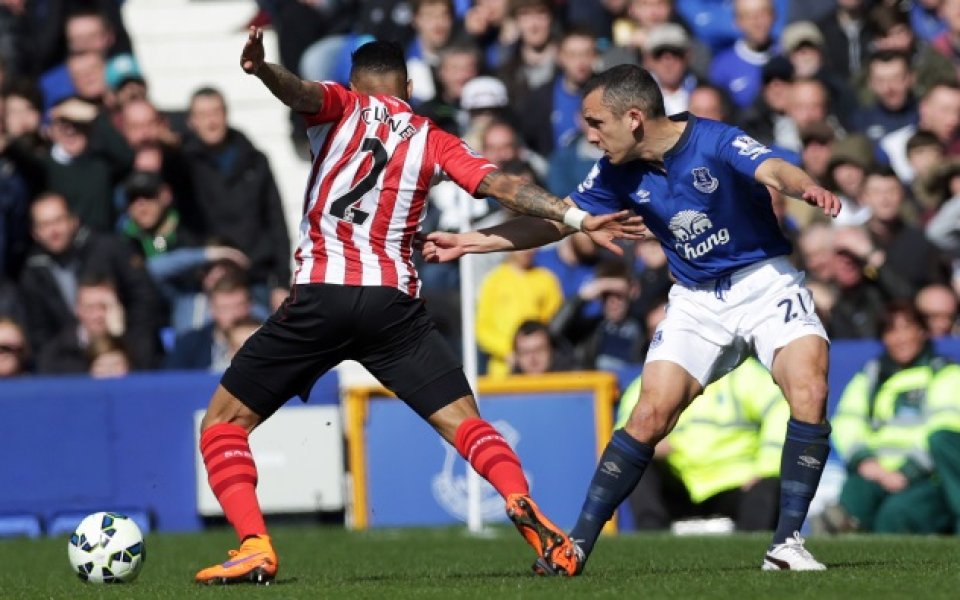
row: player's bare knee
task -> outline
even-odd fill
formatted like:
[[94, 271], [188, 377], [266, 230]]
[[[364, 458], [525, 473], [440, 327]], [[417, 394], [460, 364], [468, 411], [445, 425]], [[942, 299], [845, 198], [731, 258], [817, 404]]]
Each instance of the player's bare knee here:
[[217, 424], [232, 424], [242, 427], [248, 432], [252, 431], [262, 420], [260, 416], [223, 388], [218, 387], [201, 422], [201, 432]]
[[645, 403], [641, 402], [633, 411], [625, 426], [627, 433], [639, 441], [652, 446], [657, 444], [669, 432], [669, 415], [651, 403]]

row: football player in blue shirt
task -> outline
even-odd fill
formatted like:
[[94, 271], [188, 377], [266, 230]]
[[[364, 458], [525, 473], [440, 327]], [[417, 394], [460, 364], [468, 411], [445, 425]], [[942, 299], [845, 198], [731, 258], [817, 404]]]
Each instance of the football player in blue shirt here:
[[[806, 548], [799, 534], [828, 456], [830, 427], [826, 420], [828, 339], [802, 275], [787, 261], [791, 246], [780, 231], [767, 186], [813, 205], [835, 218], [841, 207], [839, 199], [771, 148], [762, 145], [737, 128], [685, 113], [667, 118], [660, 89], [646, 69], [623, 64], [595, 76], [585, 88], [582, 113], [588, 127], [587, 138], [605, 153], [583, 182], [565, 201], [570, 205], [562, 224], [524, 216], [489, 229], [461, 234], [436, 233], [428, 236], [423, 251], [429, 261], [449, 261], [467, 253], [523, 249], [551, 242], [575, 230], [587, 214], [605, 214], [628, 208], [643, 217], [647, 229], [660, 240], [676, 283], [670, 291], [668, 314], [653, 336], [644, 369], [642, 395], [626, 426], [615, 433], [602, 454], [571, 537], [577, 541], [582, 568], [605, 524], [636, 485], [652, 457], [655, 445], [669, 433], [683, 409], [708, 385], [736, 367], [751, 353], [759, 358], [781, 388], [792, 410], [781, 461], [781, 508], [776, 531], [762, 563], [763, 570], [825, 570]], [[533, 568], [544, 575], [558, 571], [542, 561]]]

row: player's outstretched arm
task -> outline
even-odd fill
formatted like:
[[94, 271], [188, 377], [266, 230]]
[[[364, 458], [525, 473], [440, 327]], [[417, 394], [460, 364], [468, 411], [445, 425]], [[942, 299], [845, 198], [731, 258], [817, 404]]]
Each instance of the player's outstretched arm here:
[[322, 87], [303, 80], [280, 65], [266, 62], [262, 39], [264, 34], [261, 28], [251, 27], [241, 55], [241, 67], [246, 73], [257, 76], [272, 93], [282, 102], [295, 111], [310, 114], [319, 112], [323, 101], [323, 92]]
[[755, 174], [757, 181], [774, 188], [790, 197], [802, 200], [813, 206], [821, 208], [826, 216], [836, 217], [841, 209], [841, 201], [837, 196], [816, 183], [806, 172], [779, 158], [769, 158], [757, 167]]
[[595, 242], [619, 254], [619, 248], [612, 243], [614, 238], [639, 239], [648, 233], [640, 217], [632, 216], [629, 210], [610, 214], [594, 216], [578, 208], [570, 198], [560, 199], [542, 188], [519, 177], [496, 170], [484, 177], [477, 189], [476, 195], [493, 196], [500, 204], [520, 214], [547, 219], [566, 226], [569, 233], [577, 230], [586, 232]]
[[[463, 233], [434, 232], [425, 236], [421, 251], [427, 262], [449, 262], [458, 259], [465, 254], [471, 254], [518, 250], [538, 247], [554, 242], [576, 231], [572, 228], [552, 220], [534, 217], [522, 216], [489, 228]], [[621, 212], [597, 217], [602, 228], [587, 233], [596, 243], [619, 255], [623, 253], [622, 249], [613, 242], [617, 239], [640, 239], [648, 234], [640, 216], [628, 216], [625, 210]]]

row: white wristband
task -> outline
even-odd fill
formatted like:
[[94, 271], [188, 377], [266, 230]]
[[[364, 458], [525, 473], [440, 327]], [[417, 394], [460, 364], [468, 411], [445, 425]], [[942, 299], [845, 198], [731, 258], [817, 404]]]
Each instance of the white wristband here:
[[588, 212], [575, 207], [571, 207], [563, 214], [563, 223], [568, 226], [577, 230], [578, 231], [582, 231], [583, 220], [588, 216]]

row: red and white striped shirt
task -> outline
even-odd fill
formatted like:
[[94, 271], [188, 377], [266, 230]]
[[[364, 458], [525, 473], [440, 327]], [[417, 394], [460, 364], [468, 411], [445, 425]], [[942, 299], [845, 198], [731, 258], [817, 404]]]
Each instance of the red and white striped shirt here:
[[293, 282], [394, 287], [416, 298], [421, 287], [412, 260], [414, 241], [425, 213], [428, 189], [446, 176], [472, 194], [495, 166], [471, 149], [461, 139], [442, 130], [425, 117], [414, 114], [408, 104], [394, 97], [359, 95], [336, 83], [323, 82], [324, 102], [318, 114], [305, 115], [314, 160], [304, 198], [304, 208], [300, 228], [300, 240], [294, 256], [298, 267]]

